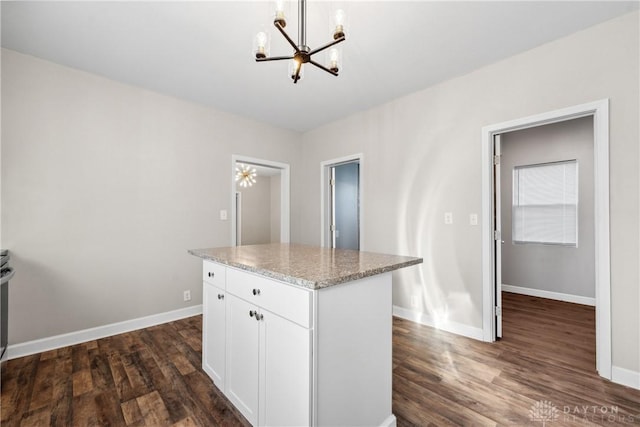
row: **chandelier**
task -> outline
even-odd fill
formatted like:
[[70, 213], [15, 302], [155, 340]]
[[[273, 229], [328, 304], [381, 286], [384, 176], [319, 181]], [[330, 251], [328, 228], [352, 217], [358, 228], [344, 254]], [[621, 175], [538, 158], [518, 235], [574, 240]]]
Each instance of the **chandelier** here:
[[236, 171], [235, 180], [242, 188], [251, 187], [256, 181], [257, 172], [256, 169], [247, 164], [237, 163], [235, 170]]
[[265, 32], [259, 32], [255, 38], [254, 49], [255, 58], [257, 62], [261, 62], [281, 60], [291, 60], [290, 74], [295, 84], [302, 76], [303, 64], [309, 63], [335, 76], [338, 76], [340, 53], [336, 48], [332, 48], [329, 52], [329, 65], [325, 66], [312, 59], [312, 56], [345, 40], [344, 27], [345, 14], [342, 10], [338, 10], [335, 15], [334, 20], [335, 27], [332, 41], [318, 48], [312, 50], [306, 43], [306, 0], [298, 0], [298, 15], [299, 19], [298, 30], [298, 43], [297, 45], [285, 31], [286, 23], [284, 11], [284, 1], [280, 0], [276, 2], [276, 11], [274, 21], [274, 25], [287, 41], [294, 48], [294, 53], [290, 56], [268, 56], [269, 38]]

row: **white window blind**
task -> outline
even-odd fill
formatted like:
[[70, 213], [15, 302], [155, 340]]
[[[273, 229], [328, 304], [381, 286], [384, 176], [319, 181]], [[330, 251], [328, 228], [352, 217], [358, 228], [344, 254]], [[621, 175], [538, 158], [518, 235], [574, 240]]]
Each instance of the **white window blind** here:
[[514, 243], [538, 243], [577, 246], [578, 218], [578, 165], [576, 160], [514, 167], [513, 174], [512, 233]]

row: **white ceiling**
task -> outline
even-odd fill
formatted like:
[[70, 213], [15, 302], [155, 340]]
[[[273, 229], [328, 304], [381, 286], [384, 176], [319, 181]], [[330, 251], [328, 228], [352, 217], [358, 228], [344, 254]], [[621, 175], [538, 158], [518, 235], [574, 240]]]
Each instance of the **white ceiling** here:
[[[344, 65], [338, 78], [308, 66], [303, 81], [295, 86], [287, 75], [287, 62], [255, 63], [251, 53], [253, 37], [260, 30], [271, 31], [271, 55], [291, 55], [291, 49], [272, 26], [273, 3], [264, 1], [162, 2], [113, 2], [1, 1], [2, 46], [115, 80], [199, 103], [285, 128], [304, 131], [454, 77], [638, 8], [638, 2], [596, 1], [491, 2], [431, 1], [320, 1], [308, 0], [307, 43], [312, 49], [328, 42], [331, 36], [330, 17], [335, 8], [343, 8], [348, 15], [347, 40], [342, 44]], [[297, 41], [297, 4], [290, 3], [287, 31]], [[325, 55], [319, 54], [318, 61], [325, 64]]]

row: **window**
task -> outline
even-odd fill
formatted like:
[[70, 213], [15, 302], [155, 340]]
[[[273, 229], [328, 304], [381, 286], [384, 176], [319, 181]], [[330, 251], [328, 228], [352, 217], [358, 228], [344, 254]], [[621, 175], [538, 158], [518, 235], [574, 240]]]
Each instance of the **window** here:
[[578, 177], [578, 165], [576, 160], [514, 167], [513, 174], [512, 225], [512, 237], [514, 243], [535, 243], [564, 245], [577, 247]]

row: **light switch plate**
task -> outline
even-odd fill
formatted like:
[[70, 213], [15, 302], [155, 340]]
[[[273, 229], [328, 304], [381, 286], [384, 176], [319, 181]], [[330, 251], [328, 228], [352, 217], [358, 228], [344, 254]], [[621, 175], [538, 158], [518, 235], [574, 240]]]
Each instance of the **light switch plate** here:
[[478, 224], [478, 215], [474, 213], [473, 213], [469, 215], [469, 224], [472, 226], [477, 226]]
[[227, 210], [220, 210], [220, 220], [227, 220], [228, 218]]

